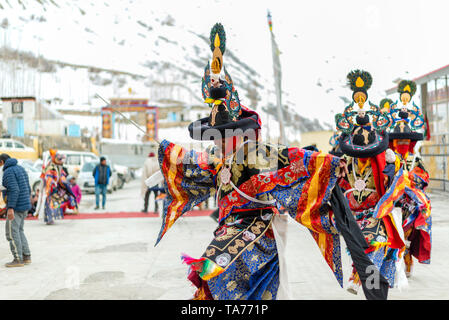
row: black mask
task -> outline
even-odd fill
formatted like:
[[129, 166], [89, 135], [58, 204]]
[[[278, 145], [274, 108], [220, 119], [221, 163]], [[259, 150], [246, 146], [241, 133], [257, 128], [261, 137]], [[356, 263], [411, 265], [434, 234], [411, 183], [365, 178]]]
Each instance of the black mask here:
[[365, 125], [369, 123], [369, 116], [365, 114], [365, 116], [363, 117], [357, 116], [356, 119], [357, 124], [361, 125]]

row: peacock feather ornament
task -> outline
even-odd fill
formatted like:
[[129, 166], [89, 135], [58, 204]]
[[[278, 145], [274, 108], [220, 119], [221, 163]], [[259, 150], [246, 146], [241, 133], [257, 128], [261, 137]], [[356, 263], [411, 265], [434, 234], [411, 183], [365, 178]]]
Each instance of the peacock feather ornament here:
[[204, 75], [202, 79], [202, 93], [205, 103], [208, 103], [212, 109], [211, 114], [211, 124], [212, 126], [217, 124], [217, 114], [221, 113], [224, 117], [228, 116], [230, 121], [236, 121], [241, 112], [241, 107], [238, 93], [234, 86], [232, 79], [223, 63], [223, 55], [226, 50], [226, 34], [223, 25], [220, 23], [216, 23], [211, 30], [209, 39], [210, 41], [210, 48], [212, 52], [212, 62], [207, 64], [204, 70]]
[[[372, 84], [372, 77], [368, 72], [361, 70], [353, 70], [347, 74], [348, 85], [353, 92], [352, 97], [352, 102], [345, 108], [343, 113], [336, 114], [335, 118], [337, 130], [341, 131], [342, 135], [339, 143], [342, 151], [351, 156], [358, 157], [371, 156], [383, 151], [387, 146], [387, 140], [385, 136], [385, 129], [390, 125], [390, 119], [388, 113], [381, 111], [379, 107], [368, 100], [368, 90]], [[365, 107], [367, 101], [369, 108]]]
[[[363, 109], [368, 97], [368, 90], [372, 84], [372, 77], [368, 72], [361, 70], [354, 70], [347, 74], [348, 85], [353, 92], [352, 97], [353, 101], [345, 108], [343, 113], [337, 114], [335, 117], [337, 129], [349, 135], [358, 126], [363, 126], [372, 125], [377, 132], [381, 132], [391, 123], [387, 112], [382, 112], [378, 106], [368, 101], [370, 108], [367, 110]], [[359, 107], [358, 111], [354, 110], [355, 104]], [[369, 118], [371, 115], [371, 121]]]
[[400, 99], [403, 105], [406, 106], [411, 100], [411, 99], [416, 92], [417, 88], [415, 82], [410, 80], [403, 80], [399, 82], [397, 91], [398, 91], [400, 95]]
[[400, 96], [399, 97], [402, 103], [402, 107], [398, 107], [398, 101], [392, 103], [389, 111], [389, 115], [391, 119], [391, 123], [390, 127], [395, 128], [398, 122], [403, 122], [409, 125], [411, 130], [415, 131], [421, 129], [424, 124], [424, 117], [419, 108], [413, 101], [410, 106], [411, 99], [416, 92], [416, 82], [409, 80], [403, 80], [399, 82], [397, 90]]

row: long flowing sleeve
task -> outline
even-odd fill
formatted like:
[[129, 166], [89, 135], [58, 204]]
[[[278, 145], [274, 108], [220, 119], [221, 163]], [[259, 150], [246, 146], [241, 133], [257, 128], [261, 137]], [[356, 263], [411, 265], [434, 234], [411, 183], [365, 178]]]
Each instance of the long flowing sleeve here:
[[164, 206], [161, 229], [156, 244], [159, 242], [167, 231], [179, 217], [196, 205], [208, 199], [211, 195], [215, 194], [215, 177], [216, 173], [211, 165], [209, 165], [209, 154], [205, 152], [188, 151], [182, 147], [164, 140], [160, 143], [158, 155], [159, 165], [165, 181], [165, 188], [167, 196], [164, 201]]
[[233, 190], [220, 200], [219, 206], [224, 209], [221, 215], [223, 220], [236, 208], [248, 207], [250, 203], [248, 199], [240, 195], [240, 192], [257, 199], [276, 200], [278, 207], [283, 206], [294, 220], [308, 228], [319, 247], [326, 261], [334, 273], [338, 281], [342, 285], [341, 256], [340, 241], [338, 232], [333, 225], [329, 208], [329, 203], [332, 191], [337, 181], [337, 171], [339, 163], [339, 158], [328, 154], [296, 148], [290, 148], [259, 143], [256, 148], [253, 143], [248, 146], [249, 151], [242, 167], [251, 172], [248, 178], [242, 173], [242, 183], [236, 183], [239, 190]]
[[273, 176], [273, 182], [276, 186], [269, 192], [277, 201], [281, 205], [285, 208], [293, 219], [304, 226], [308, 228], [313, 238], [317, 244], [326, 262], [331, 269], [341, 286], [343, 282], [343, 277], [341, 265], [341, 256], [340, 237], [332, 221], [332, 211], [330, 211], [328, 205], [332, 192], [337, 180], [337, 171], [339, 162], [339, 158], [320, 152], [315, 152], [294, 148], [289, 148], [289, 165], [279, 170], [277, 174]]
[[[407, 171], [401, 168], [395, 176], [392, 183], [387, 191], [379, 201], [375, 208], [374, 217], [386, 220], [391, 219], [393, 209], [396, 204], [402, 202], [402, 206], [407, 206], [407, 209], [412, 213], [406, 218], [401, 227], [406, 229], [409, 225], [413, 224], [416, 229], [420, 231], [416, 237], [416, 241], [412, 249], [415, 256], [421, 261], [426, 261], [430, 260], [431, 241], [431, 227], [432, 223], [431, 216], [431, 205], [430, 200], [424, 191], [428, 178], [428, 173], [421, 168], [415, 167], [411, 172]], [[403, 249], [405, 244], [396, 236], [393, 239], [391, 247], [395, 249]], [[397, 231], [398, 226], [391, 224], [391, 234], [396, 235]]]
[[419, 262], [427, 264], [430, 263], [432, 242], [432, 226], [431, 205], [430, 200], [425, 191], [425, 190], [429, 183], [429, 174], [425, 169], [421, 159], [417, 166], [409, 172], [412, 189], [407, 194], [412, 200], [412, 206], [408, 208], [412, 212], [403, 223], [404, 230], [414, 227], [415, 231], [409, 238], [410, 242], [410, 253], [417, 258]]

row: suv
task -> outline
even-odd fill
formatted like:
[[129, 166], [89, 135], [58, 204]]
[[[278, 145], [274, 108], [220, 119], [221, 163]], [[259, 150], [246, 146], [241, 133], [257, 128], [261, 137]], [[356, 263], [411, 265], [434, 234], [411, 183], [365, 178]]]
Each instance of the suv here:
[[15, 140], [2, 138], [0, 141], [0, 153], [5, 153], [16, 159], [29, 159], [34, 160], [38, 158], [38, 154], [36, 150], [23, 144], [22, 142]]
[[[74, 151], [64, 150], [58, 150], [58, 153], [63, 154], [67, 157], [63, 166], [67, 168], [69, 175], [73, 176], [78, 177], [81, 169], [85, 163], [95, 161], [99, 161], [99, 157], [91, 152]], [[49, 151], [45, 151], [43, 155], [43, 159], [48, 159], [49, 155]]]

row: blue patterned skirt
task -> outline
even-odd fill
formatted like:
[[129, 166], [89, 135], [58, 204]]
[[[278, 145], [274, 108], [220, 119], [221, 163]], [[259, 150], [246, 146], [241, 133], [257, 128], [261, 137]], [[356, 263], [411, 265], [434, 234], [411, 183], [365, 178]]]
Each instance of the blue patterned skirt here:
[[208, 286], [213, 299], [218, 300], [272, 300], [276, 299], [277, 292], [279, 285], [279, 265], [278, 254], [274, 237], [272, 237], [271, 227], [266, 233], [250, 246], [221, 274], [207, 281]]

